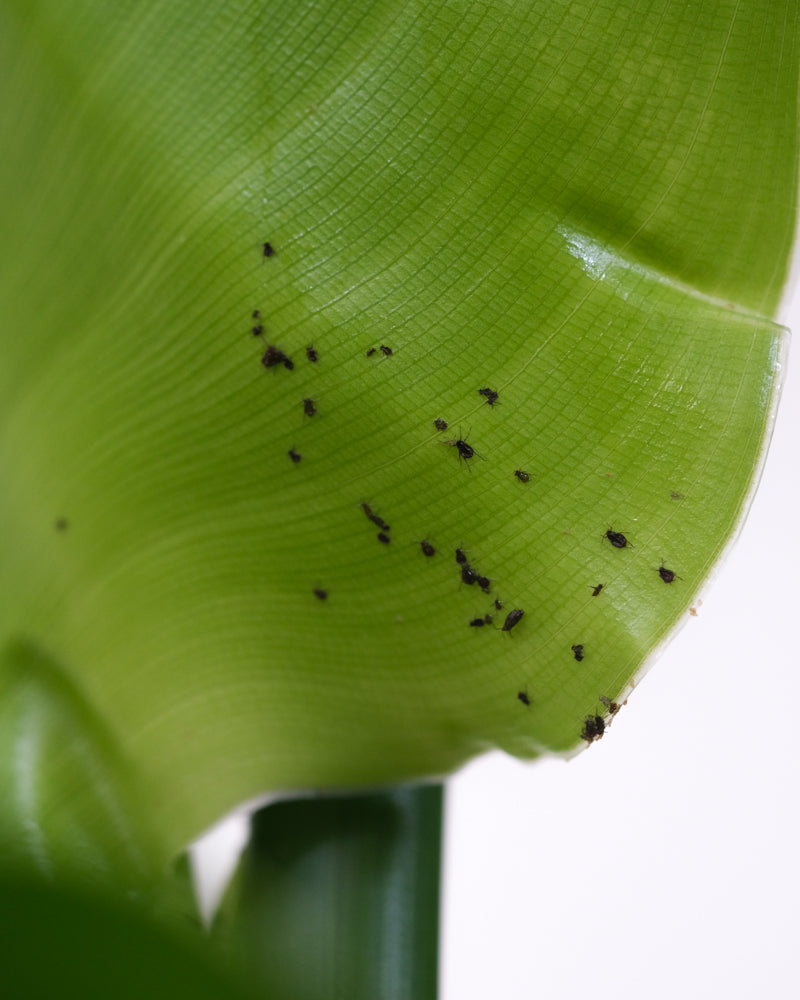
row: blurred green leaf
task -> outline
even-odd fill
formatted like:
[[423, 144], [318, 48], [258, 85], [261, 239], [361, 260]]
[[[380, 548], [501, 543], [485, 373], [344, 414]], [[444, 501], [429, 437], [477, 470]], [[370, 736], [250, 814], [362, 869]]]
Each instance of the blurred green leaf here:
[[[740, 520], [768, 434], [785, 336], [772, 320], [786, 271], [797, 207], [797, 3], [746, 0], [682, 6], [664, 0], [582, 3], [258, 2], [73, 2], [6, 0], [0, 8], [3, 135], [0, 224], [9, 251], [2, 272], [0, 641], [10, 649], [42, 650], [60, 679], [23, 686], [30, 713], [37, 698], [68, 749], [59, 763], [51, 743], [28, 777], [48, 844], [90, 825], [107, 850], [128, 850], [101, 792], [112, 787], [104, 743], [68, 721], [89, 718], [134, 776], [156, 865], [234, 803], [267, 789], [372, 784], [446, 772], [491, 746], [526, 757], [575, 749], [586, 717], [620, 694], [680, 619]], [[281, 347], [295, 368], [262, 366], [266, 342]], [[462, 584], [456, 547], [490, 586]], [[1, 734], [6, 771], [19, 767], [18, 744]], [[360, 504], [392, 525], [384, 545]], [[27, 821], [20, 798], [8, 803], [11, 830]], [[510, 635], [497, 628], [515, 607], [526, 613]], [[446, 442], [461, 439], [477, 452], [467, 463]], [[610, 526], [632, 543], [618, 550], [604, 536]], [[498, 391], [494, 407], [477, 390]], [[492, 627], [468, 624], [493, 613]]]
[[143, 997], [167, 1000], [241, 1000], [250, 994], [190, 942], [188, 938], [147, 921], [141, 914], [103, 898], [63, 887], [49, 888], [37, 883], [5, 879], [0, 882], [0, 947], [3, 957], [3, 995], [14, 1000], [42, 1000], [60, 997], [87, 1000], [139, 1000]]

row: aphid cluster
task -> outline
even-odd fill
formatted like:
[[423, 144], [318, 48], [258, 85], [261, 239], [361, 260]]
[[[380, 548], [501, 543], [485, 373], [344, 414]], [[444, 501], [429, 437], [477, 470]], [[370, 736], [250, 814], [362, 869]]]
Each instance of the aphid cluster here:
[[486, 614], [485, 616], [473, 619], [469, 623], [471, 627], [481, 627], [492, 624], [493, 618], [491, 614]]
[[[487, 595], [491, 589], [491, 580], [470, 563], [464, 550], [457, 548], [455, 554], [461, 583], [470, 587], [478, 586]], [[473, 458], [484, 459], [476, 450], [459, 428], [458, 436], [442, 443], [456, 450], [459, 462], [464, 462], [469, 470]], [[260, 361], [265, 368], [283, 367], [291, 372], [295, 367], [294, 361], [282, 348], [269, 343]], [[592, 714], [584, 718], [580, 737], [589, 744], [603, 737], [607, 724], [602, 715]], [[381, 544], [387, 545], [391, 542], [390, 526], [367, 502], [360, 505], [368, 520], [379, 529], [376, 537]], [[614, 549], [625, 549], [633, 546], [624, 533], [609, 526], [602, 536]], [[507, 612], [500, 631], [510, 633], [517, 627], [526, 613], [520, 608], [513, 608]], [[476, 391], [492, 409], [499, 403], [499, 391], [484, 385]], [[469, 619], [469, 628], [485, 628], [494, 624], [495, 614], [486, 613]], [[256, 337], [264, 336], [265, 325], [259, 309], [253, 309], [251, 333]], [[664, 584], [672, 584], [678, 577], [675, 571], [662, 564], [655, 570]], [[310, 418], [318, 414], [317, 401], [308, 395], [302, 399], [303, 415]], [[394, 350], [384, 343], [366, 350], [367, 358], [379, 353], [386, 357], [393, 356]], [[599, 698], [611, 719], [621, 707], [605, 695]], [[418, 542], [422, 554], [427, 558], [435, 556], [435, 546], [426, 538]], [[570, 648], [574, 660], [581, 663], [585, 657], [585, 643], [575, 643]], [[520, 483], [528, 484], [533, 476], [527, 471], [518, 467], [512, 474]], [[314, 344], [305, 346], [306, 359], [315, 365], [320, 359]], [[517, 692], [517, 698], [524, 707], [531, 707], [531, 701], [526, 688]], [[265, 260], [276, 255], [272, 243], [264, 242], [261, 246]], [[434, 428], [440, 432], [448, 430], [448, 421], [441, 417], [433, 419]], [[286, 452], [293, 464], [301, 463], [302, 455], [293, 447]], [[328, 591], [314, 586], [312, 593], [320, 601], [327, 601]], [[592, 597], [598, 597], [606, 585], [599, 583], [590, 587]], [[493, 612], [500, 612], [505, 605], [496, 597], [493, 602]], [[60, 518], [56, 525], [59, 530], [66, 528], [66, 521]], [[682, 495], [672, 491], [672, 499], [683, 499]]]
[[366, 516], [370, 521], [382, 530], [377, 535], [377, 539], [383, 544], [390, 544], [390, 537], [387, 533], [390, 531], [390, 527], [379, 515], [374, 512], [368, 503], [362, 502], [360, 506]]
[[605, 731], [606, 725], [601, 715], [589, 715], [585, 718], [581, 734], [581, 738], [589, 743], [601, 739]]
[[460, 565], [461, 582], [470, 586], [476, 584], [480, 587], [483, 592], [488, 594], [490, 591], [491, 583], [490, 579], [482, 575], [470, 565], [465, 554], [462, 549], [458, 548], [455, 551], [456, 562]]
[[294, 370], [294, 362], [286, 355], [284, 351], [274, 345], [268, 345], [267, 349], [261, 360], [263, 365], [267, 368], [275, 367], [281, 365], [289, 370]]

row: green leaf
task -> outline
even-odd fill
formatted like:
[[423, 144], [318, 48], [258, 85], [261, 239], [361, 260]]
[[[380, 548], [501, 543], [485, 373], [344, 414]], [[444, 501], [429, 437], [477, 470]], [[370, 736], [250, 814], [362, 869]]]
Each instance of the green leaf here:
[[84, 1000], [104, 1000], [111, 996], [124, 1000], [147, 997], [169, 1000], [241, 1000], [250, 994], [228, 976], [183, 935], [168, 931], [127, 908], [101, 897], [63, 887], [47, 889], [39, 883], [4, 879], [0, 884], [3, 904], [0, 910], [0, 938], [3, 954], [3, 993], [10, 997], [80, 997]]
[[[47, 652], [134, 771], [161, 859], [238, 801], [267, 789], [372, 784], [446, 772], [491, 746], [525, 757], [574, 751], [586, 722], [620, 696], [681, 618], [741, 519], [768, 436], [785, 336], [772, 319], [787, 267], [797, 204], [797, 4], [742, 2], [488, 3], [213, 3], [56, 3], [7, 2], [0, 8], [4, 91], [1, 231], [13, 235], [13, 252], [0, 277], [3, 306], [0, 639]], [[68, 800], [47, 792], [54, 831], [99, 815], [96, 790], [73, 771]], [[293, 359], [294, 369], [260, 364], [267, 342]], [[462, 584], [456, 548], [490, 585]], [[391, 526], [382, 545], [362, 503]], [[497, 628], [513, 608], [525, 614], [510, 634]], [[466, 441], [477, 455], [460, 462], [455, 440]], [[609, 544], [608, 529], [628, 537], [625, 549]], [[492, 613], [492, 627], [468, 624]]]

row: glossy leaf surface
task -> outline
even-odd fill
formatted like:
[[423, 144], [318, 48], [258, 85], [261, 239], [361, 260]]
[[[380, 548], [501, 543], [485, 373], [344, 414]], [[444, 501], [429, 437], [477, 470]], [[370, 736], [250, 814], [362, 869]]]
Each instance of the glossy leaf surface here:
[[[587, 716], [602, 715], [684, 614], [740, 519], [767, 438], [785, 336], [772, 320], [787, 266], [795, 215], [798, 68], [795, 3], [575, 3], [219, 2], [215, 4], [6, 2], [2, 7], [3, 131], [9, 137], [0, 175], [8, 260], [2, 270], [0, 638], [10, 648], [44, 649], [112, 740], [128, 774], [118, 794], [145, 794], [147, 822], [167, 855], [238, 801], [268, 789], [372, 784], [446, 772], [491, 746], [527, 757], [576, 748]], [[98, 815], [94, 782], [77, 767], [68, 800], [53, 800], [51, 822], [71, 826]], [[13, 773], [17, 749], [4, 730], [2, 753]], [[510, 633], [500, 627], [514, 608], [525, 613]], [[455, 559], [461, 548], [480, 587]], [[630, 541], [615, 548], [607, 530]]]

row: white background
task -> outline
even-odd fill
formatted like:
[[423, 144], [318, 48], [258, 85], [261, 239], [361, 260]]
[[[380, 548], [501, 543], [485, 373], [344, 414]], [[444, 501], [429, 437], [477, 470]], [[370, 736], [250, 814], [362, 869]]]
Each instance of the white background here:
[[[441, 1000], [617, 1000], [799, 998], [800, 882], [798, 807], [800, 736], [800, 601], [800, 362], [789, 366], [770, 455], [743, 534], [704, 596], [702, 605], [632, 695], [604, 738], [568, 764], [552, 760], [528, 766], [494, 753], [472, 764], [449, 782], [443, 903]], [[207, 882], [242, 841], [242, 820], [227, 823], [200, 854]], [[800, 292], [796, 292], [780, 317], [789, 326], [800, 330]]]
[[[772, 445], [760, 487], [741, 536], [705, 594], [697, 618], [692, 618], [637, 688], [604, 738], [568, 764], [555, 760], [527, 766], [496, 754], [479, 760], [455, 777], [449, 786], [443, 931], [443, 1000], [629, 1000], [740, 1000], [800, 998], [800, 808], [800, 657], [800, 360], [789, 364]], [[780, 319], [800, 331], [800, 290], [796, 289]]]

